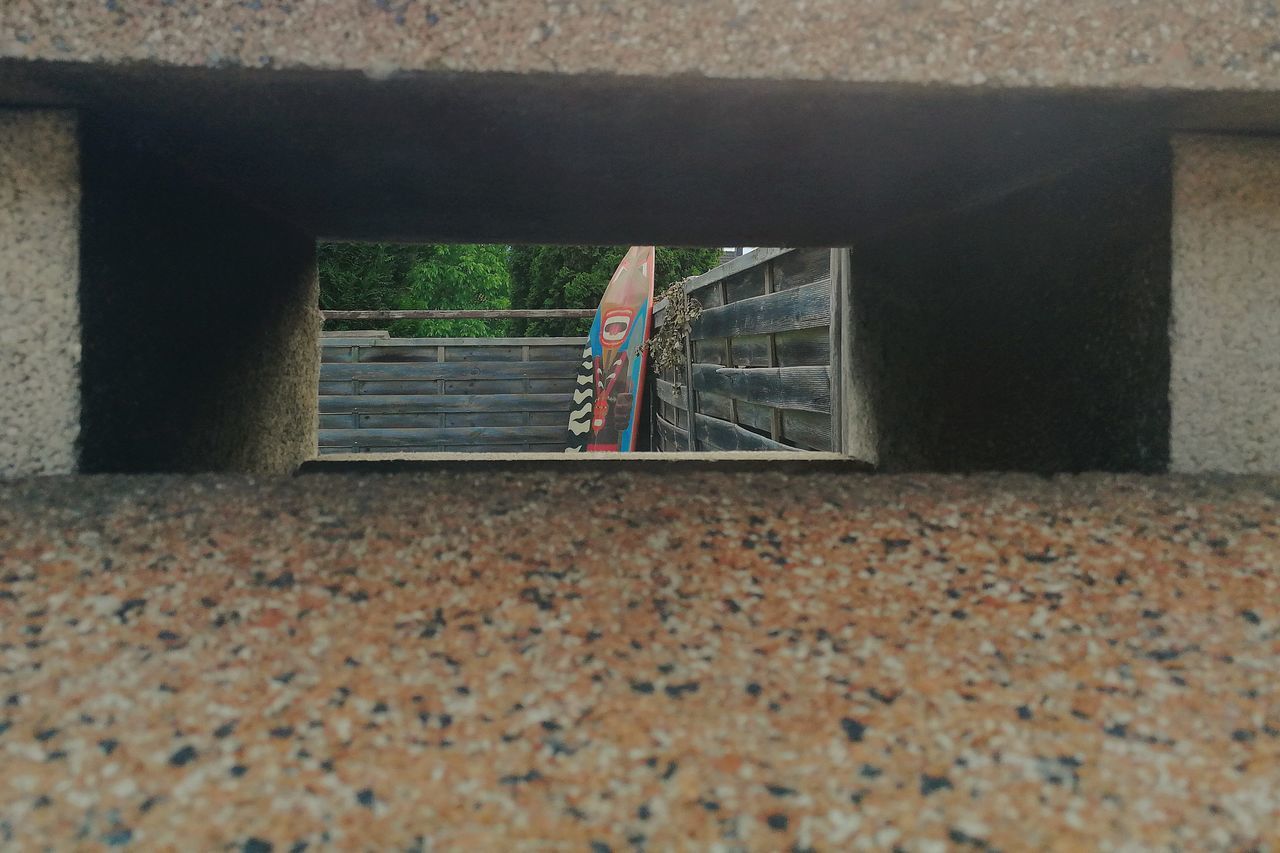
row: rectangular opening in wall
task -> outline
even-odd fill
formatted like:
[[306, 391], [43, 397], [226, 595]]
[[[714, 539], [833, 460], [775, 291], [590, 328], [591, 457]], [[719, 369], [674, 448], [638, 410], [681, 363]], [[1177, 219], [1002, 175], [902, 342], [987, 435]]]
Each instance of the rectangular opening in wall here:
[[589, 421], [594, 449], [602, 414], [632, 412], [620, 449], [645, 454], [831, 454], [839, 449], [838, 394], [833, 391], [832, 353], [840, 348], [832, 327], [832, 249], [656, 247], [653, 298], [646, 310], [652, 319], [649, 345], [639, 359], [639, 337], [631, 332], [620, 354], [591, 334], [602, 294], [629, 247], [540, 245], [320, 243], [317, 250], [322, 316], [317, 457], [329, 461], [449, 454], [563, 454], [588, 440], [574, 440]]

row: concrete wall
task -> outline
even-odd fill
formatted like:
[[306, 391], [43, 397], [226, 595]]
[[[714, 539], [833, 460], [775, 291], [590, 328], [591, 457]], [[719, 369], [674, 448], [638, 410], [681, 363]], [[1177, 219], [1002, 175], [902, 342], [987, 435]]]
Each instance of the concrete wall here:
[[906, 229], [853, 249], [852, 258], [855, 367], [873, 415], [881, 470], [1160, 471], [1168, 460], [1169, 155], [1165, 145], [1135, 149], [994, 201]]
[[1185, 136], [1176, 140], [1174, 170], [1172, 365], [1172, 468], [1177, 471], [1280, 472], [1280, 140], [1199, 136]]
[[319, 330], [313, 238], [297, 229], [199, 181], [180, 168], [117, 138], [110, 130], [86, 121], [83, 136], [85, 197], [81, 299], [84, 330], [82, 469], [86, 471], [216, 471], [287, 472], [315, 453]]
[[77, 304], [80, 185], [75, 116], [65, 112], [0, 110], [0, 478], [71, 472], [75, 466], [79, 413], [80, 349]]
[[1269, 0], [1212, 4], [1187, 0], [1071, 0], [969, 0], [947, 3], [894, 0], [709, 0], [682, 3], [669, 0], [497, 0], [447, 3], [430, 0], [295, 0], [291, 2], [186, 3], [59, 0], [54, 14], [44, 2], [0, 3], [0, 57], [62, 61], [143, 62], [220, 67], [361, 69], [378, 78], [416, 70], [582, 73], [734, 78], [818, 79], [879, 83], [932, 83], [1050, 87], [1121, 86], [1161, 88], [1280, 89], [1280, 50], [1276, 47], [1275, 5]]

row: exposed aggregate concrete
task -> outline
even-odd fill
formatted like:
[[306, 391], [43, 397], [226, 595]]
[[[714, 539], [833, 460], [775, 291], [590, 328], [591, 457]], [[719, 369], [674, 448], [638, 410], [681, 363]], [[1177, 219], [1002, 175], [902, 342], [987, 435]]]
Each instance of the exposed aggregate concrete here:
[[1280, 478], [785, 475], [780, 473], [506, 472], [369, 475], [328, 474], [294, 478], [43, 478], [0, 485], [0, 832], [10, 845], [292, 849], [300, 842], [370, 849], [505, 849], [545, 841], [545, 849], [942, 849], [1270, 849], [1280, 816]]
[[740, 78], [837, 80], [851, 82], [1074, 87], [1089, 86], [1272, 90], [1280, 88], [1280, 11], [1274, 2], [1206, 2], [1202, 0], [1076, 0], [1067, 4], [1034, 0], [807, 0], [710, 0], [701, 3], [660, 0], [472, 0], [446, 3], [435, 0], [263, 0], [147, 3], [92, 0], [10, 0], [0, 8], [0, 57], [105, 62], [149, 61], [196, 66], [351, 68], [377, 76], [420, 70], [583, 73]]

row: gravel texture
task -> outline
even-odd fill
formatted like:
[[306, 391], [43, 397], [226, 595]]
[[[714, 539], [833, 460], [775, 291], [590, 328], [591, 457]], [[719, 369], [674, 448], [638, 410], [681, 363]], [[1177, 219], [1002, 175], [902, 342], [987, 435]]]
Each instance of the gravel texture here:
[[108, 0], [8, 0], [0, 11], [0, 56], [75, 61], [147, 61], [202, 66], [354, 68], [382, 77], [400, 70], [434, 70], [633, 74], [973, 85], [1182, 87], [1196, 89], [1275, 89], [1280, 87], [1280, 14], [1274, 2], [1213, 2], [1178, 0], [1044, 2], [1040, 0], [808, 0], [711, 0], [705, 3], [658, 0], [480, 0], [448, 3], [435, 0], [247, 0], [215, 3]]
[[1175, 140], [1171, 354], [1171, 467], [1178, 471], [1280, 472], [1280, 238], [1280, 140], [1187, 135]]
[[58, 111], [0, 110], [0, 479], [44, 473], [70, 473], [75, 467], [80, 408], [79, 238], [80, 187], [75, 115]]
[[885, 477], [782, 473], [477, 471], [284, 478], [44, 478], [0, 484], [0, 834], [13, 848], [97, 846], [288, 849], [301, 842], [352, 848], [563, 849], [944, 849], [1270, 849], [1280, 816], [1280, 478], [1099, 477]]

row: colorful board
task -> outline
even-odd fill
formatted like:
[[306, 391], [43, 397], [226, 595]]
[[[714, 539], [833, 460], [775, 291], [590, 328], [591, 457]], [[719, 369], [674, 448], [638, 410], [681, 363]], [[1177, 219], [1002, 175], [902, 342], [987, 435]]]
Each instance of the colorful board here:
[[568, 425], [568, 452], [595, 451], [634, 451], [636, 443], [644, 384], [646, 358], [644, 347], [651, 331], [655, 251], [653, 246], [630, 247], [603, 294], [583, 355]]

